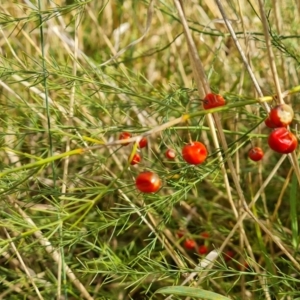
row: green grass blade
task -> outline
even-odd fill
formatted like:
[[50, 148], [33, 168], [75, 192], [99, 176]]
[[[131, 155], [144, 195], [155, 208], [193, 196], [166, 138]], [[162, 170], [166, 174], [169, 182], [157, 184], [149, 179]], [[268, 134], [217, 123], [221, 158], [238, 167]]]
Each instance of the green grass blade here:
[[156, 291], [156, 293], [165, 294], [172, 294], [187, 297], [192, 297], [207, 300], [229, 300], [229, 298], [216, 293], [201, 289], [197, 288], [190, 287], [176, 286], [168, 286], [170, 287], [165, 287], [160, 289]]

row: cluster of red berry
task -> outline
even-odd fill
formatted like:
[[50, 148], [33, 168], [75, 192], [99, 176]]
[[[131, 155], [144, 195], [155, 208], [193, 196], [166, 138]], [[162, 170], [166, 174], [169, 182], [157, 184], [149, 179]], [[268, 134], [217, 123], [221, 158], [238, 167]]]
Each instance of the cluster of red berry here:
[[[265, 122], [266, 126], [273, 129], [268, 138], [268, 143], [271, 149], [279, 153], [286, 154], [293, 152], [297, 148], [298, 142], [296, 136], [286, 128], [292, 122], [294, 115], [293, 109], [289, 105], [281, 104], [272, 108]], [[202, 164], [206, 159], [208, 154], [205, 145], [198, 141], [192, 141], [182, 148], [182, 158], [188, 163], [194, 165]], [[136, 179], [136, 186], [138, 190], [144, 193], [152, 193], [156, 192], [161, 188], [162, 182], [158, 175], [150, 171], [146, 171], [139, 174]], [[210, 109], [225, 105], [226, 103], [225, 99], [220, 95], [212, 93], [208, 93], [203, 100], [203, 109]], [[258, 161], [262, 159], [264, 155], [263, 150], [259, 147], [252, 147], [248, 153], [248, 157], [254, 161]], [[137, 164], [141, 161], [141, 157], [139, 153], [135, 153], [130, 159], [130, 164], [133, 165]], [[175, 151], [172, 149], [167, 149], [165, 156], [171, 160], [175, 159], [176, 155]], [[139, 148], [143, 148], [147, 146], [147, 140], [144, 136], [138, 143]], [[124, 132], [120, 135], [119, 139], [128, 139], [132, 137], [130, 133]], [[124, 146], [129, 144], [125, 143]]]
[[[138, 190], [144, 193], [153, 193], [159, 190], [162, 184], [161, 180], [158, 175], [150, 171], [146, 171], [139, 174], [136, 179], [136, 186]], [[134, 153], [133, 157], [129, 156], [129, 162], [131, 165], [135, 165], [141, 162], [141, 157], [139, 153]], [[133, 136], [128, 132], [122, 132], [119, 137], [119, 140], [124, 140], [129, 139]], [[148, 143], [147, 139], [144, 137], [139, 141], [138, 146], [140, 149], [146, 147]], [[130, 144], [131, 143], [124, 143], [121, 145], [126, 146]]]
[[[202, 163], [206, 160], [208, 153], [206, 148], [204, 144], [200, 142], [196, 141], [192, 141], [183, 147], [182, 152], [182, 158], [188, 163], [193, 165], [197, 165]], [[158, 191], [162, 185], [162, 181], [156, 173], [150, 171], [146, 171], [139, 174], [136, 179], [136, 186], [138, 190], [144, 193], [153, 193]], [[211, 94], [207, 94], [203, 101], [203, 105], [204, 109], [208, 109], [224, 105], [226, 103], [223, 97], [220, 95], [209, 93]], [[133, 165], [138, 164], [141, 160], [141, 156], [136, 152], [132, 158], [131, 157], [130, 164]], [[165, 153], [167, 159], [174, 160], [176, 156], [176, 152], [172, 149], [168, 149]], [[139, 142], [139, 148], [146, 147], [147, 143], [147, 138], [142, 138]], [[128, 139], [132, 137], [130, 133], [124, 132], [120, 135], [119, 139]], [[129, 145], [125, 143], [122, 146]]]
[[[207, 157], [208, 154], [205, 145], [200, 142], [194, 141], [184, 146], [182, 150], [182, 156], [185, 161], [190, 164], [197, 165], [203, 163]], [[153, 193], [158, 191], [162, 185], [162, 181], [156, 173], [150, 171], [146, 171], [139, 174], [136, 179], [136, 186], [138, 190], [144, 193]], [[176, 155], [175, 151], [171, 149], [168, 149], [165, 154], [167, 158], [173, 160]], [[130, 163], [133, 165], [139, 163], [141, 159], [140, 155], [137, 152], [133, 157]], [[124, 139], [124, 132], [121, 137]]]
[[[135, 153], [133, 157], [130, 160], [130, 164], [133, 165], [137, 164], [141, 161], [141, 157], [139, 153]], [[133, 136], [128, 132], [122, 132], [119, 137], [119, 140], [124, 140], [129, 139]], [[138, 145], [140, 149], [146, 147], [148, 143], [147, 139], [144, 137], [139, 141]], [[131, 143], [124, 143], [123, 146], [126, 146], [130, 144]]]
[[[195, 240], [190, 238], [185, 239], [183, 243], [184, 248], [187, 250], [194, 250], [196, 249], [198, 254], [202, 255], [206, 255], [209, 251], [209, 240], [210, 234], [207, 232], [202, 232], [200, 236], [203, 240], [204, 238], [204, 243], [198, 246]], [[230, 261], [234, 258], [236, 253], [232, 250], [228, 250], [224, 252], [224, 258], [225, 262], [229, 262]], [[177, 233], [178, 238], [182, 238], [185, 234], [183, 230], [179, 230]]]
[[[207, 157], [208, 154], [205, 145], [200, 142], [194, 141], [184, 146], [182, 150], [182, 156], [185, 161], [190, 164], [197, 165], [203, 163]], [[159, 190], [162, 184], [161, 180], [157, 174], [150, 171], [146, 171], [139, 174], [136, 179], [136, 186], [138, 190], [144, 193], [153, 193]], [[174, 159], [176, 155], [175, 151], [169, 148], [166, 153], [166, 157], [169, 159]], [[135, 164], [140, 162], [140, 157], [137, 152], [133, 157], [131, 164]]]
[[296, 136], [286, 128], [289, 124], [290, 125], [294, 117], [294, 113], [292, 108], [286, 104], [281, 104], [276, 106], [270, 111], [269, 115], [265, 121], [266, 126], [273, 129], [268, 139], [268, 143], [271, 149], [279, 153], [286, 154], [293, 152], [297, 148], [298, 142]]
[[[195, 240], [190, 238], [186, 238], [183, 243], [184, 248], [187, 250], [193, 250], [197, 248], [197, 250], [198, 254], [203, 255], [207, 254], [209, 250], [208, 247], [208, 243], [209, 242], [205, 241], [205, 243], [199, 246], [197, 244]], [[203, 232], [200, 236], [205, 240], [206, 240], [210, 237], [209, 233], [207, 232]], [[185, 234], [186, 233], [182, 230], [179, 230], [177, 233], [178, 238], [182, 238]]]
[[[296, 136], [286, 128], [290, 125], [293, 119], [294, 115], [293, 109], [289, 105], [285, 104], [280, 104], [271, 109], [268, 116], [265, 121], [265, 125], [269, 128], [273, 129], [269, 136], [268, 140], [268, 144], [270, 148], [276, 152], [283, 154], [287, 154], [293, 152], [297, 148], [298, 142]], [[258, 161], [262, 159], [264, 154], [263, 150], [259, 147], [253, 147], [248, 153], [249, 158], [254, 161]]]

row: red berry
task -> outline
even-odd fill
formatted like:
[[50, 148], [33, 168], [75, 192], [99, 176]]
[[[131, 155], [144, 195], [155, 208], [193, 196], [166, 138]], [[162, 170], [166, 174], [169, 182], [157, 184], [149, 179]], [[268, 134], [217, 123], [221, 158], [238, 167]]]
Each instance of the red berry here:
[[280, 104], [271, 109], [270, 113], [269, 114], [270, 123], [273, 124], [274, 124], [275, 127], [285, 127], [289, 125], [292, 121], [294, 116], [294, 112], [291, 106], [290, 106], [286, 104]]
[[248, 157], [252, 160], [255, 161], [259, 161], [263, 158], [264, 154], [263, 150], [259, 147], [254, 147], [250, 149], [248, 153]]
[[141, 156], [137, 153], [135, 153], [131, 161], [130, 162], [131, 166], [132, 165], [138, 164], [141, 160]]
[[210, 236], [208, 232], [202, 232], [201, 234], [201, 238], [202, 237], [205, 239], [209, 238]]
[[184, 242], [184, 246], [186, 249], [191, 250], [195, 248], [196, 244], [196, 242], [194, 240], [190, 239], [186, 239]]
[[185, 234], [186, 233], [182, 230], [178, 230], [180, 231], [177, 231], [177, 237], [180, 238], [184, 236]]
[[[119, 140], [128, 139], [132, 137], [132, 135], [128, 132], [122, 132], [119, 137]], [[130, 144], [129, 143], [126, 143], [122, 144], [122, 146], [126, 146]]]
[[143, 137], [139, 142], [139, 148], [142, 148], [146, 147], [148, 143], [147, 138]]
[[174, 150], [172, 149], [167, 149], [166, 153], [165, 154], [166, 157], [171, 160], [175, 159], [176, 154]]
[[269, 128], [276, 128], [277, 127], [271, 120], [269, 116], [265, 119], [264, 123], [265, 121], [265, 125]]
[[200, 245], [198, 248], [198, 253], [201, 255], [207, 254], [208, 252], [208, 250], [207, 246], [204, 245]]
[[182, 154], [183, 158], [187, 163], [195, 165], [203, 163], [207, 157], [207, 150], [205, 146], [205, 145], [200, 142], [194, 141], [196, 142], [192, 142], [189, 144], [184, 146], [182, 150]]
[[225, 99], [220, 95], [218, 94], [210, 93], [206, 95], [203, 101], [203, 107], [204, 109], [208, 109], [217, 107], [225, 105], [226, 103]]
[[136, 179], [136, 188], [140, 191], [144, 193], [152, 193], [157, 192], [160, 188], [162, 184], [161, 180], [157, 174], [150, 171], [146, 171], [139, 174]]
[[224, 258], [227, 263], [229, 261], [232, 260], [235, 255], [234, 251], [230, 250], [226, 251], [224, 254]]
[[293, 152], [297, 147], [298, 146], [298, 142], [296, 136], [291, 132], [284, 127], [280, 127], [273, 130], [269, 136], [268, 141], [268, 143], [271, 149], [279, 153], [286, 154]]

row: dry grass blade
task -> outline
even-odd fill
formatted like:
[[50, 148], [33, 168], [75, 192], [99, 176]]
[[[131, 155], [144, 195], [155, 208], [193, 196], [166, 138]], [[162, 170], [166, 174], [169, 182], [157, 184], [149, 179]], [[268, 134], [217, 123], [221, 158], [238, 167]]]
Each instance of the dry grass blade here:
[[260, 14], [262, 22], [267, 51], [270, 65], [276, 90], [279, 103], [284, 103], [284, 101], [282, 97], [281, 89], [279, 80], [273, 52], [270, 38], [268, 30], [268, 25], [266, 16], [263, 3], [261, 0], [257, 1], [259, 2]]
[[146, 36], [150, 28], [152, 20], [154, 3], [155, 2], [154, 0], [150, 0], [149, 7], [148, 5], [146, 24], [145, 29], [143, 35], [136, 40], [132, 42], [124, 48], [120, 50], [120, 51], [107, 61], [99, 65], [101, 66], [98, 67], [102, 67], [105, 66], [110, 63], [114, 61], [121, 55], [127, 51], [127, 50], [141, 42]]

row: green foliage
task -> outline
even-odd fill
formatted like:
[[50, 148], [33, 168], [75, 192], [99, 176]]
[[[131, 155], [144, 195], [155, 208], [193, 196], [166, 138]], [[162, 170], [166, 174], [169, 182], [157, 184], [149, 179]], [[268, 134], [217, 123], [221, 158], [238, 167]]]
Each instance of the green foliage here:
[[[0, 299], [133, 299], [165, 299], [164, 295], [173, 295], [172, 299], [262, 299], [299, 297], [299, 193], [299, 183], [297, 175], [298, 151], [287, 159], [267, 148], [267, 137], [270, 131], [263, 122], [267, 115], [262, 103], [274, 103], [275, 86], [266, 51], [267, 47], [258, 7], [246, 1], [223, 3], [238, 39], [247, 55], [265, 97], [259, 98], [230, 35], [213, 1], [193, 1], [188, 5], [184, 1], [185, 15], [211, 90], [224, 96], [227, 105], [207, 111], [202, 110], [203, 91], [198, 92], [187, 42], [180, 17], [173, 1], [155, 1], [152, 14], [150, 1], [112, 0], [90, 1], [38, 1], [38, 5], [32, 2], [4, 1], [0, 5], [1, 46], [0, 59], [0, 109], [1, 128], [0, 192], [2, 201], [1, 220], [1, 275]], [[288, 91], [284, 99], [293, 107], [296, 115], [290, 129], [297, 134], [300, 89], [298, 80], [299, 58], [297, 50], [299, 42], [298, 28], [300, 13], [294, 1], [290, 0], [273, 7], [271, 2], [267, 6], [269, 30], [282, 91]], [[192, 139], [204, 142], [210, 154], [205, 163], [197, 166], [187, 165], [181, 156], [182, 147]], [[158, 174], [164, 183], [160, 191], [153, 194], [140, 194], [135, 187], [135, 177], [146, 169]], [[134, 138], [147, 135], [148, 147], [140, 150], [134, 142], [125, 147], [117, 140], [122, 131], [129, 131]], [[237, 225], [245, 210], [229, 165], [231, 159], [248, 206], [255, 199], [241, 225]], [[266, 155], [260, 163], [254, 163], [246, 158], [251, 144], [262, 146]], [[223, 246], [223, 251], [210, 263], [196, 251], [201, 244], [209, 249], [208, 257]], [[132, 167], [127, 160], [136, 150], [142, 155], [142, 162]], [[221, 128], [210, 128], [208, 120], [210, 113], [218, 114]], [[188, 238], [196, 240], [197, 247], [191, 251], [183, 248], [183, 241]], [[170, 148], [176, 152], [175, 160], [167, 160], [164, 152]], [[224, 133], [228, 147], [216, 146], [216, 141], [222, 141], [220, 132]], [[235, 253], [231, 260], [224, 253], [228, 251]]]

